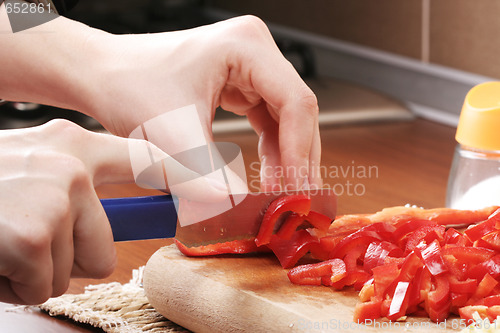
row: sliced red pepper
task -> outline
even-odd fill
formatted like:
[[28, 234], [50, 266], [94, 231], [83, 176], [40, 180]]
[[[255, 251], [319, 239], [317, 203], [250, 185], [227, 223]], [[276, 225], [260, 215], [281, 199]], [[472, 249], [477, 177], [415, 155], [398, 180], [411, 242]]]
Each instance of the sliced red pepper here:
[[200, 246], [194, 247], [188, 247], [179, 241], [174, 239], [175, 244], [182, 253], [187, 256], [209, 256], [223, 254], [241, 254], [255, 252], [269, 251], [268, 247], [258, 247], [255, 243], [254, 238], [248, 239], [235, 240], [227, 242]]
[[403, 251], [398, 247], [392, 243], [385, 241], [380, 242], [374, 242], [370, 243], [365, 253], [363, 263], [363, 267], [367, 272], [371, 272], [371, 268], [385, 264], [385, 260], [388, 256], [395, 257], [399, 257], [403, 255]]
[[500, 230], [495, 230], [485, 235], [481, 238], [486, 244], [487, 247], [496, 251], [500, 251]]
[[441, 248], [437, 240], [434, 240], [432, 243], [428, 244], [425, 248], [421, 249], [418, 246], [415, 250], [416, 254], [423, 259], [423, 261], [431, 274], [434, 275], [438, 275], [448, 271], [448, 269], [444, 262], [441, 252]]
[[473, 244], [472, 243], [468, 237], [466, 237], [455, 229], [454, 228], [450, 228], [446, 230], [444, 243], [447, 244], [453, 244], [459, 246], [470, 246]]
[[278, 259], [283, 268], [292, 268], [309, 250], [311, 244], [320, 242], [317, 238], [309, 234], [308, 230], [299, 230], [294, 233], [291, 239], [281, 239], [275, 235], [271, 238], [271, 242], [266, 246], [271, 249]]
[[472, 296], [471, 297], [471, 301], [473, 304], [475, 300], [478, 300], [484, 298], [490, 294], [498, 284], [498, 280], [497, 282], [491, 275], [487, 273], [479, 283], [476, 290]]
[[500, 219], [500, 209], [497, 209], [494, 213], [489, 216], [487, 220], [472, 226], [468, 227], [464, 232], [464, 233], [471, 241], [475, 241], [481, 238], [492, 231], [496, 230], [496, 224]]
[[322, 277], [327, 277], [331, 281], [337, 281], [344, 277], [346, 273], [345, 263], [340, 259], [333, 259], [313, 264], [301, 265], [290, 270], [287, 275], [290, 281], [295, 284], [304, 285], [322, 285]]
[[305, 215], [309, 213], [311, 205], [311, 199], [305, 195], [290, 195], [275, 199], [265, 211], [260, 228], [255, 241], [258, 247], [269, 243], [273, 234], [277, 222], [283, 213], [291, 211], [300, 215]]
[[432, 221], [420, 219], [412, 219], [410, 220], [409, 220], [399, 224], [393, 234], [394, 239], [399, 243], [400, 247], [405, 245], [403, 244], [406, 242], [400, 243], [399, 242], [405, 238], [409, 234], [421, 227], [429, 225], [437, 225], [437, 223]]
[[467, 279], [462, 281], [458, 279], [455, 275], [451, 275], [449, 276], [450, 288], [450, 292], [454, 293], [465, 294], [471, 295], [476, 291], [478, 284], [477, 280], [473, 279]]
[[332, 236], [326, 236], [320, 238], [319, 243], [313, 244], [310, 249], [310, 251], [313, 257], [319, 260], [326, 260], [331, 259], [330, 255], [335, 247], [342, 239], [342, 237]]
[[453, 292], [450, 292], [450, 296], [451, 306], [450, 311], [456, 314], [459, 314], [458, 309], [466, 305], [470, 297], [470, 294], [466, 294]]
[[460, 264], [466, 264], [475, 265], [485, 261], [491, 258], [495, 255], [495, 251], [489, 249], [483, 248], [479, 248], [467, 246], [455, 246], [445, 245], [442, 249], [442, 256], [450, 255], [457, 259]]
[[444, 237], [445, 227], [440, 225], [429, 225], [418, 228], [414, 231], [409, 237], [406, 243], [405, 253], [409, 253], [415, 249], [419, 243], [424, 239], [426, 243], [430, 243], [435, 240], [442, 240]]
[[500, 305], [500, 294], [496, 294], [496, 295], [489, 296], [484, 298], [483, 303], [485, 305], [489, 307], [494, 306], [496, 306]]
[[500, 254], [499, 254], [479, 264], [473, 266], [469, 269], [467, 273], [467, 277], [481, 281], [486, 274], [488, 274], [495, 279], [500, 278]]
[[373, 280], [375, 295], [384, 299], [386, 292], [387, 289], [399, 275], [400, 272], [397, 264], [392, 263], [379, 266], [372, 268], [374, 282]]
[[410, 292], [410, 282], [404, 281], [400, 281], [397, 285], [393, 294], [389, 310], [387, 317], [390, 320], [396, 320], [401, 317], [405, 315], [408, 305]]
[[488, 307], [483, 305], [475, 305], [473, 306], [467, 306], [459, 308], [459, 313], [460, 317], [466, 321], [466, 325], [470, 325], [475, 323], [475, 321], [473, 317], [473, 314], [477, 312], [479, 316], [483, 319], [484, 319], [488, 318], [488, 314], [487, 311]]
[[309, 224], [321, 231], [327, 231], [332, 221], [330, 217], [314, 211], [310, 211], [307, 215], [301, 215], [297, 213], [293, 213], [288, 216], [276, 234], [279, 238], [287, 239], [291, 238], [294, 232], [307, 221]]
[[361, 247], [367, 248], [370, 243], [376, 241], [390, 240], [392, 233], [395, 229], [392, 225], [385, 223], [376, 223], [367, 226], [343, 238], [335, 247], [332, 252], [331, 257], [342, 258], [350, 251], [354, 248]]
[[[499, 315], [500, 317], [500, 307], [499, 305], [495, 305], [487, 308], [486, 313], [490, 323], [492, 323], [496, 320]], [[498, 325], [499, 323], [497, 322], [493, 324], [490, 325], [493, 327], [497, 327], [493, 325]]]
[[415, 277], [411, 280], [412, 284], [409, 293], [409, 300], [408, 304], [407, 313], [412, 313], [418, 310], [418, 305], [424, 300], [422, 296], [421, 290], [425, 287], [427, 277], [430, 282], [430, 273], [424, 268], [426, 267], [422, 267], [416, 271]]
[[[446, 274], [439, 275], [434, 276], [435, 289], [430, 291], [427, 299], [428, 303], [428, 307], [436, 312], [440, 312], [447, 304], [449, 307], [450, 288], [449, 279]], [[435, 320], [431, 317], [435, 321]]]
[[382, 298], [374, 297], [371, 301], [359, 303], [355, 306], [354, 314], [353, 318], [354, 322], [359, 323], [364, 323], [369, 320], [377, 319], [381, 317], [381, 312]]

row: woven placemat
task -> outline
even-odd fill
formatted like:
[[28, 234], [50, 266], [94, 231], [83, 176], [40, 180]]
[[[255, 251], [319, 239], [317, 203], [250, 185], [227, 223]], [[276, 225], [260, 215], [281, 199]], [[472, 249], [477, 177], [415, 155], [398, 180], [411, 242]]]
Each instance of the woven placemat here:
[[100, 328], [107, 333], [131, 333], [190, 332], [182, 327], [170, 321], [157, 312], [149, 303], [142, 287], [142, 275], [144, 267], [133, 271], [132, 281], [123, 285], [117, 282], [87, 286], [83, 294], [66, 294], [59, 297], [50, 299], [38, 307], [52, 316], [65, 316], [77, 322], [88, 324]]

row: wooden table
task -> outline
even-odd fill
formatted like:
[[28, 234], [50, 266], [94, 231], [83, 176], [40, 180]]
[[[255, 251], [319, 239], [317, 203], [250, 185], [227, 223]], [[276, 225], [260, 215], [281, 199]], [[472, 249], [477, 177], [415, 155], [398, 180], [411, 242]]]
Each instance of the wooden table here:
[[[424, 120], [418, 119], [410, 122], [361, 124], [339, 127], [327, 127], [321, 129], [323, 150], [322, 159], [322, 170], [325, 183], [333, 187], [338, 195], [338, 214], [374, 212], [388, 206], [413, 204], [427, 208], [444, 206], [447, 178], [455, 144], [454, 137], [455, 129]], [[90, 327], [78, 325], [66, 320], [52, 318], [45, 314], [35, 310], [26, 311], [22, 310], [7, 311], [12, 305], [0, 303], [0, 331], [8, 333], [29, 332], [103, 332]], [[104, 280], [73, 279], [67, 293], [81, 293], [86, 285], [116, 281], [123, 283], [130, 281], [132, 270], [145, 264], [150, 256], [159, 248], [170, 243], [168, 239], [117, 243], [118, 265], [114, 273]], [[247, 176], [251, 191], [258, 190], [258, 170], [257, 137], [252, 133], [237, 133], [216, 136], [216, 140], [234, 142], [241, 147], [247, 168]], [[100, 198], [131, 196], [154, 194], [158, 192], [140, 189], [133, 185], [107, 185], [97, 189]]]

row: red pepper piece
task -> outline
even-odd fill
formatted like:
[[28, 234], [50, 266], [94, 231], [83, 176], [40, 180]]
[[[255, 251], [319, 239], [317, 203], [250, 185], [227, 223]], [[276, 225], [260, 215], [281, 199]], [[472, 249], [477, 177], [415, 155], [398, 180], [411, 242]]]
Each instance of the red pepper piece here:
[[459, 246], [471, 246], [472, 242], [466, 237], [464, 235], [453, 228], [446, 229], [444, 243], [452, 245], [451, 244]]
[[465, 294], [471, 295], [476, 291], [478, 284], [477, 280], [473, 279], [467, 279], [462, 281], [458, 279], [455, 275], [450, 275], [449, 277], [450, 287], [450, 291], [454, 293]]
[[480, 239], [483, 240], [487, 247], [496, 251], [500, 251], [500, 230], [495, 230], [485, 235]]
[[495, 295], [489, 296], [484, 298], [483, 303], [485, 305], [490, 307], [492, 306], [496, 306], [500, 305], [500, 294]]
[[[448, 317], [449, 312], [450, 304], [450, 294], [449, 279], [446, 273], [441, 275], [434, 276], [434, 281], [435, 289], [430, 291], [428, 294], [426, 309], [428, 312], [431, 320], [438, 322]], [[443, 318], [440, 317], [445, 314], [442, 312], [447, 312], [448, 314]]]
[[320, 238], [319, 243], [314, 243], [316, 244], [311, 245], [310, 251], [313, 257], [317, 259], [322, 261], [326, 260], [331, 259], [330, 255], [335, 247], [342, 239], [342, 237], [332, 236], [326, 236]]
[[345, 263], [340, 259], [333, 259], [313, 264], [301, 265], [290, 270], [287, 274], [290, 281], [295, 284], [304, 285], [322, 285], [322, 277], [326, 277], [329, 281], [337, 281], [343, 278], [346, 273]]
[[257, 236], [254, 240], [258, 247], [269, 243], [273, 234], [275, 226], [279, 218], [283, 213], [291, 211], [300, 215], [305, 215], [309, 213], [311, 205], [311, 199], [305, 195], [291, 195], [287, 196], [281, 197], [272, 202], [264, 214], [260, 228]]
[[363, 268], [369, 273], [373, 267], [379, 266], [384, 264], [385, 260], [388, 256], [393, 257], [400, 257], [403, 255], [403, 251], [398, 247], [392, 243], [385, 241], [380, 242], [374, 242], [370, 243], [365, 253], [363, 263]]
[[430, 243], [436, 239], [440, 241], [444, 238], [445, 227], [440, 225], [429, 225], [418, 228], [414, 231], [409, 237], [406, 243], [405, 253], [409, 253], [414, 250], [421, 241], [424, 240], [428, 243]]
[[472, 306], [467, 306], [459, 308], [459, 314], [462, 319], [466, 321], [465, 323], [466, 325], [470, 325], [475, 323], [473, 316], [474, 313], [477, 312], [479, 316], [483, 319], [484, 319], [488, 318], [488, 314], [487, 311], [488, 307], [483, 305], [474, 305]]
[[391, 264], [387, 264], [380, 266], [374, 267], [372, 270], [373, 274], [375, 295], [376, 296], [383, 298], [385, 297], [386, 291], [393, 281], [398, 277], [400, 272], [397, 264], [393, 263], [389, 263]]
[[500, 255], [497, 255], [479, 264], [472, 266], [468, 271], [466, 275], [468, 278], [472, 278], [481, 281], [486, 274], [490, 275], [495, 279], [500, 278]]
[[474, 265], [482, 262], [491, 258], [495, 255], [495, 251], [490, 249], [465, 246], [445, 245], [442, 249], [442, 255], [451, 255], [457, 259], [460, 263], [464, 264], [469, 263]]
[[487, 220], [472, 226], [468, 227], [464, 232], [464, 233], [471, 241], [475, 241], [481, 238], [492, 231], [496, 230], [496, 225], [500, 220], [500, 209], [497, 209], [494, 213], [489, 216]]
[[390, 320], [396, 320], [406, 314], [407, 307], [408, 307], [410, 291], [410, 282], [404, 281], [399, 281], [396, 286], [391, 302], [387, 317]]
[[420, 219], [412, 219], [399, 224], [393, 234], [394, 239], [395, 239], [398, 244], [404, 246], [404, 244], [400, 244], [398, 243], [402, 240], [405, 239], [407, 235], [411, 233], [417, 229], [424, 226], [431, 225], [437, 225], [437, 223], [432, 221]]
[[434, 241], [421, 250], [418, 246], [415, 250], [415, 253], [420, 257], [421, 257], [424, 263], [432, 275], [438, 275], [448, 271], [447, 267], [444, 262], [441, 252], [441, 248], [437, 240]]
[[295, 231], [302, 225], [306, 222], [309, 222], [309, 224], [321, 231], [327, 231], [333, 220], [329, 217], [320, 213], [314, 211], [310, 211], [307, 215], [301, 215], [297, 213], [293, 213], [288, 216], [276, 234], [279, 237], [283, 239], [290, 239]]
[[498, 280], [497, 282], [491, 275], [487, 273], [479, 283], [477, 286], [477, 288], [474, 293], [471, 297], [470, 300], [471, 304], [474, 304], [476, 300], [477, 301], [483, 298], [484, 298], [490, 294], [498, 284]]
[[369, 320], [377, 319], [381, 317], [381, 312], [382, 298], [373, 297], [371, 301], [359, 303], [355, 306], [354, 314], [353, 319], [355, 323], [363, 323]]
[[384, 223], [376, 223], [367, 226], [343, 238], [335, 247], [332, 252], [331, 257], [343, 258], [343, 256], [354, 248], [361, 247], [367, 248], [369, 244], [375, 241], [391, 240], [392, 234], [396, 228], [390, 224]]
[[292, 268], [309, 250], [311, 244], [320, 242], [317, 238], [309, 234], [309, 232], [305, 230], [299, 230], [293, 234], [292, 238], [287, 240], [279, 238], [275, 235], [271, 238], [271, 242], [266, 246], [271, 249], [278, 259], [283, 268]]
[[209, 256], [223, 254], [241, 254], [255, 252], [269, 251], [268, 247], [257, 247], [253, 238], [251, 239], [247, 239], [235, 240], [223, 243], [211, 244], [202, 246], [194, 247], [188, 247], [183, 244], [174, 238], [175, 244], [182, 253], [187, 256]]

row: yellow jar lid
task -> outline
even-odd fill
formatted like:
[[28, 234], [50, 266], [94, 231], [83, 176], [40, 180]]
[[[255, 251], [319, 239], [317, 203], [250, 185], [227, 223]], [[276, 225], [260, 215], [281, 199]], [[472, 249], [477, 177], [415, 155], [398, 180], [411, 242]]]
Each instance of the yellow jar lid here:
[[486, 82], [476, 86], [469, 91], [465, 99], [456, 133], [456, 139], [459, 143], [467, 146], [485, 150], [500, 150], [500, 82]]

